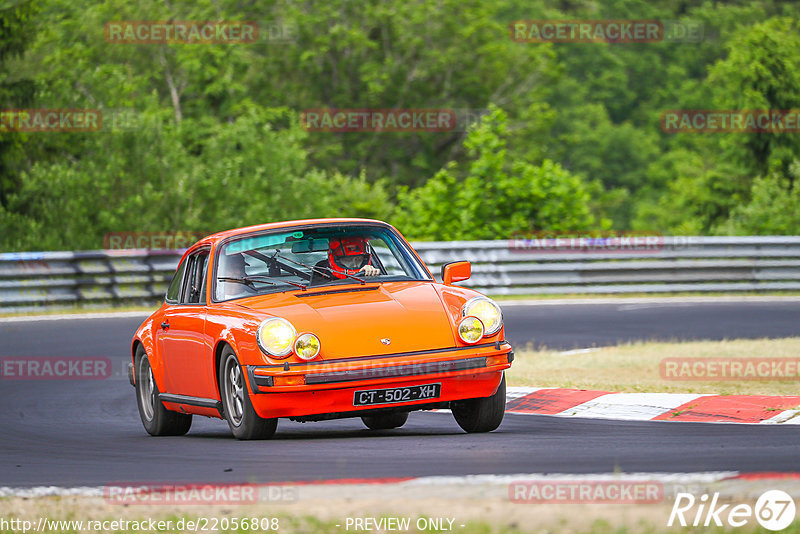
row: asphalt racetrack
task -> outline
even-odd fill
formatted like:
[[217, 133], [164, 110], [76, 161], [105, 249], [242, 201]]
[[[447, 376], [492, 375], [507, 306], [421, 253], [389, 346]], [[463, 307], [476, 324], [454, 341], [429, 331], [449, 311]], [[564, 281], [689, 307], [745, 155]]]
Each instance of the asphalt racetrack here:
[[[273, 482], [307, 480], [481, 474], [649, 472], [752, 471], [795, 471], [800, 463], [800, 426], [611, 421], [510, 414], [496, 432], [478, 435], [463, 434], [449, 413], [414, 412], [402, 429], [379, 432], [366, 431], [359, 419], [303, 424], [281, 420], [275, 438], [261, 442], [243, 442], [233, 439], [224, 421], [195, 417], [191, 432], [185, 437], [152, 438], [145, 433], [138, 416], [134, 391], [121, 371], [128, 360], [130, 337], [144, 317], [0, 321], [0, 357], [105, 356], [112, 358], [119, 374], [105, 381], [0, 380], [0, 486], [90, 486], [129, 482]], [[518, 348], [528, 342], [562, 350], [636, 339], [714, 339], [744, 337], [784, 337], [800, 335], [800, 301], [744, 301], [711, 303], [514, 305], [504, 307], [507, 337]]]

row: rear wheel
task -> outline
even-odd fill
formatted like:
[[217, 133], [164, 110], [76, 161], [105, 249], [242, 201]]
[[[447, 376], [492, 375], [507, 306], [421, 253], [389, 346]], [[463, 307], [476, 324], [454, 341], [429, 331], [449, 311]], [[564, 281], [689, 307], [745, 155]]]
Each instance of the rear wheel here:
[[371, 430], [381, 430], [397, 428], [405, 424], [408, 418], [408, 412], [397, 412], [370, 416], [362, 416], [361, 418], [364, 424]]
[[226, 347], [223, 351], [220, 363], [219, 375], [220, 379], [220, 390], [224, 414], [233, 435], [240, 440], [267, 439], [275, 433], [277, 426], [277, 419], [263, 419], [255, 411], [250, 400], [244, 375], [242, 368], [234, 352], [230, 347]]
[[451, 403], [451, 409], [456, 421], [463, 430], [469, 433], [476, 433], [489, 432], [498, 428], [502, 421], [505, 412], [506, 392], [505, 376], [504, 375], [496, 392], [491, 397], [455, 401]]
[[175, 436], [187, 434], [192, 423], [192, 415], [167, 410], [159, 399], [159, 391], [152, 372], [148, 357], [143, 347], [139, 346], [136, 355], [136, 378], [135, 382], [139, 412], [145, 431], [154, 436]]

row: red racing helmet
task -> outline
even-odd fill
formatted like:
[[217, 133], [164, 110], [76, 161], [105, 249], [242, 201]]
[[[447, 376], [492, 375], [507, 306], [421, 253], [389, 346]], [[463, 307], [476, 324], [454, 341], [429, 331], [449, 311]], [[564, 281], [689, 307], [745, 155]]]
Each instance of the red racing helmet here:
[[370, 263], [370, 255], [367, 249], [367, 240], [361, 237], [332, 238], [329, 243], [328, 259], [332, 274], [335, 278], [344, 279], [348, 275], [352, 275], [358, 272], [362, 268]]

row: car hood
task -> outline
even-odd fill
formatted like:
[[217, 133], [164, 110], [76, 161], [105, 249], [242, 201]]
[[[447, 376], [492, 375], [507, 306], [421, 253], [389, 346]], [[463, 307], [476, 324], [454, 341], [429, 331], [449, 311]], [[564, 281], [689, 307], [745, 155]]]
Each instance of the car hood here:
[[331, 286], [312, 290], [281, 293], [249, 298], [238, 302], [241, 306], [273, 316], [283, 317], [291, 322], [299, 333], [312, 332], [321, 339], [321, 357], [328, 359], [387, 354], [450, 347], [455, 345], [453, 324], [432, 282], [387, 282], [382, 284]]

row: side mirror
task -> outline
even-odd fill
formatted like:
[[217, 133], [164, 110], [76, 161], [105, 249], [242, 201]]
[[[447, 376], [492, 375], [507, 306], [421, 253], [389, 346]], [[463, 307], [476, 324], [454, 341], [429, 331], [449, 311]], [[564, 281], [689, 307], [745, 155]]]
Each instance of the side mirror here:
[[471, 274], [471, 264], [467, 261], [457, 261], [448, 263], [442, 266], [442, 280], [445, 285], [452, 285], [452, 283], [466, 280], [470, 278]]

